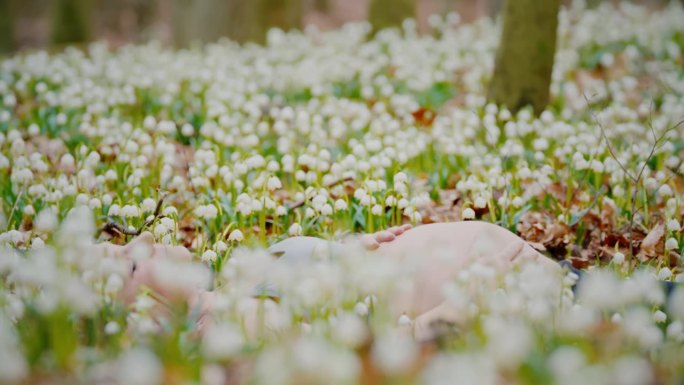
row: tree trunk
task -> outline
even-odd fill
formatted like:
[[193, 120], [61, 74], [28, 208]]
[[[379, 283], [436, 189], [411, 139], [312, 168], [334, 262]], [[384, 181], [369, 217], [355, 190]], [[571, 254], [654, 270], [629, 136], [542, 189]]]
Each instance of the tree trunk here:
[[374, 32], [383, 29], [393, 27], [400, 27], [403, 21], [408, 18], [415, 18], [416, 14], [417, 4], [416, 0], [371, 0], [370, 3], [368, 19], [373, 27]]
[[89, 40], [90, 36], [90, 5], [88, 0], [58, 0], [54, 3], [52, 26], [52, 42], [56, 44], [81, 43]]
[[196, 40], [203, 42], [214, 41], [222, 37], [228, 37], [241, 43], [248, 42], [265, 43], [268, 29], [276, 27], [286, 30], [297, 28], [301, 28], [303, 8], [301, 0], [205, 0], [201, 1], [183, 0], [174, 0], [173, 19], [174, 40], [177, 46], [183, 47]]
[[503, 22], [502, 35], [496, 56], [494, 73], [489, 88], [488, 100], [504, 106], [514, 112], [527, 105], [531, 105], [537, 114], [543, 111], [549, 101], [549, 92], [555, 53], [560, 0], [506, 0], [503, 11]]
[[261, 44], [266, 43], [267, 33], [270, 28], [279, 28], [285, 31], [293, 29], [299, 29], [302, 27], [303, 9], [303, 4], [302, 0], [253, 0], [248, 2], [241, 0], [232, 0], [229, 13], [229, 17], [226, 22], [228, 35], [231, 39], [241, 43], [252, 42]]
[[14, 35], [14, 16], [12, 0], [0, 0], [0, 55], [12, 52], [15, 48]]

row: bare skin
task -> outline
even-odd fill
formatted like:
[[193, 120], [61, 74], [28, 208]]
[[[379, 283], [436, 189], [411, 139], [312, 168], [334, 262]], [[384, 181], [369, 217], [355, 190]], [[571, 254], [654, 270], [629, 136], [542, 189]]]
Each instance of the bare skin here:
[[[485, 222], [470, 221], [466, 222], [436, 223], [413, 228], [409, 225], [393, 227], [383, 231], [359, 237], [359, 242], [366, 248], [375, 252], [381, 257], [395, 259], [399, 264], [411, 260], [415, 267], [413, 291], [392, 300], [391, 307], [395, 315], [408, 314], [413, 320], [413, 330], [417, 338], [428, 338], [431, 324], [435, 321], [459, 322], [460, 316], [445, 300], [442, 290], [445, 284], [454, 281], [462, 270], [476, 260], [495, 268], [498, 272], [505, 273], [523, 261], [534, 261], [548, 268], [550, 272], [557, 272], [561, 270], [559, 265], [536, 251], [523, 240], [504, 228]], [[132, 301], [142, 285], [150, 288], [166, 298], [184, 300], [194, 307], [198, 307], [202, 315], [210, 313], [216, 299], [214, 293], [199, 289], [178, 289], [159, 280], [157, 272], [163, 259], [170, 259], [189, 263], [193, 257], [185, 248], [155, 244], [152, 234], [144, 233], [126, 245], [120, 246], [105, 243], [98, 246], [110, 254], [119, 256], [131, 262], [131, 278], [126, 281], [122, 295], [127, 304]], [[312, 242], [325, 242], [319, 239], [308, 237], [295, 237], [275, 245], [271, 248], [277, 251], [280, 244], [285, 252], [295, 249], [295, 253], [310, 253], [314, 247], [300, 247], [297, 242], [306, 245]], [[245, 325], [256, 323], [256, 309], [262, 306], [273, 309], [276, 304], [269, 300], [252, 299], [253, 303], [242, 304], [246, 310]], [[152, 257], [139, 261], [134, 261], [135, 249], [144, 246]]]

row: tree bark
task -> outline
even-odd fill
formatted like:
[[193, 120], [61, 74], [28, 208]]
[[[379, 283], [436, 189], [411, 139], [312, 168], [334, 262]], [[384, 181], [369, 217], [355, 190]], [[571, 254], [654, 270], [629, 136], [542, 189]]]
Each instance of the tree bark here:
[[12, 52], [15, 48], [14, 33], [14, 16], [12, 0], [0, 0], [0, 55]]
[[504, 6], [502, 35], [496, 56], [494, 73], [489, 88], [488, 100], [504, 106], [514, 112], [530, 104], [538, 115], [549, 103], [550, 86], [555, 53], [560, 0], [506, 0]]
[[59, 44], [78, 43], [87, 42], [90, 38], [90, 5], [88, 0], [57, 0], [54, 5], [52, 24], [52, 43]]
[[214, 41], [222, 37], [228, 37], [240, 43], [250, 42], [265, 43], [268, 29], [276, 27], [286, 30], [302, 27], [303, 0], [205, 0], [201, 1], [183, 0], [174, 0], [173, 19], [174, 40], [179, 47], [186, 47], [193, 41], [207, 42]]
[[414, 18], [415, 20], [416, 14], [417, 4], [416, 0], [371, 0], [370, 3], [368, 19], [372, 26], [374, 31], [378, 31], [382, 29], [393, 27], [400, 27], [403, 21], [408, 18]]

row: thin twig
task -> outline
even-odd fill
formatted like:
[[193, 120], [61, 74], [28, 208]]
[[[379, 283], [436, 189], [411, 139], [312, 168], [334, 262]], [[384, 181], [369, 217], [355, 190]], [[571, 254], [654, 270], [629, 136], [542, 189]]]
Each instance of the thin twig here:
[[139, 228], [135, 229], [127, 229], [122, 225], [116, 222], [112, 221], [106, 223], [100, 231], [99, 233], [104, 232], [111, 235], [116, 235], [137, 236], [141, 234], [144, 230], [155, 223], [158, 219], [162, 217], [161, 213], [161, 209], [164, 201], [168, 195], [166, 194], [162, 194], [157, 203], [154, 213], [153, 217], [145, 221]]
[[[610, 154], [623, 171], [627, 177], [631, 178], [632, 188], [630, 203], [630, 221], [628, 230], [630, 235], [630, 255], [634, 257], [634, 230], [636, 214], [637, 195], [640, 183], [646, 168], [657, 150], [666, 136], [670, 131], [675, 129], [684, 123], [684, 119], [680, 120], [674, 125], [663, 131], [661, 135], [657, 136], [655, 129], [652, 124], [653, 103], [651, 103], [651, 109], [649, 113], [649, 118], [647, 124], [653, 137], [653, 144], [647, 156], [636, 175], [632, 174], [617, 156], [606, 133], [605, 129], [598, 118], [596, 112], [591, 112], [592, 115], [601, 132], [602, 137], [605, 141]], [[587, 104], [590, 108], [591, 103], [584, 94]]]

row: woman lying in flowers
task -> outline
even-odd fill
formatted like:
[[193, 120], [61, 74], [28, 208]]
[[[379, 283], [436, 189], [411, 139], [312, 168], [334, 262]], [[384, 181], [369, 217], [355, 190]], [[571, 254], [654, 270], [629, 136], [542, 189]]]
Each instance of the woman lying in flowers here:
[[[536, 251], [526, 242], [508, 230], [486, 222], [469, 221], [465, 222], [437, 223], [412, 228], [409, 224], [360, 237], [357, 242], [343, 244], [312, 237], [292, 237], [271, 246], [268, 250], [275, 265], [289, 269], [296, 269], [330, 258], [343, 258], [353, 253], [368, 254], [370, 258], [383, 258], [410, 271], [410, 279], [389, 301], [389, 309], [399, 319], [403, 319], [412, 325], [416, 338], [430, 337], [430, 325], [438, 321], [458, 323], [463, 316], [445, 297], [445, 285], [459, 278], [470, 267], [477, 265], [482, 273], [501, 276], [529, 262], [558, 278], [561, 291], [563, 270], [559, 264]], [[141, 286], [146, 286], [167, 300], [184, 300], [204, 318], [217, 304], [216, 292], [206, 291], [208, 269], [203, 277], [198, 264], [190, 264], [192, 257], [186, 248], [155, 244], [152, 234], [145, 232], [124, 247], [107, 243], [96, 246], [103, 252], [126, 258], [131, 261], [131, 273], [121, 292], [126, 303], [133, 302]], [[261, 269], [262, 274], [253, 274], [246, 286], [251, 288], [250, 300], [242, 305], [245, 315], [243, 322], [249, 327], [258, 323], [257, 318], [260, 314], [265, 317], [266, 326], [276, 326], [269, 319], [271, 312], [275, 314], [281, 291], [278, 284], [278, 273], [270, 275], [266, 269]], [[173, 269], [169, 263], [184, 263], [188, 266]], [[574, 281], [579, 273], [575, 271], [569, 275]], [[353, 244], [363, 245], [364, 252]], [[189, 284], [178, 284], [184, 278]], [[194, 272], [186, 267], [193, 266]]]

